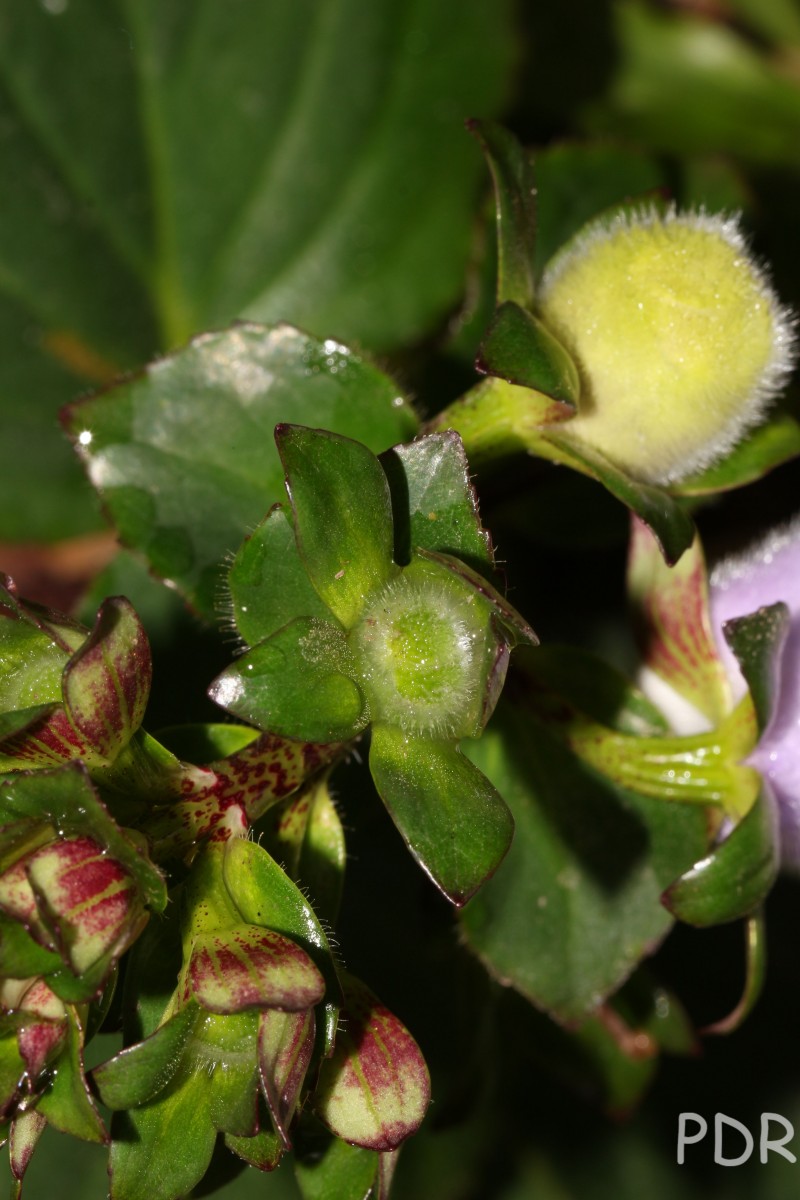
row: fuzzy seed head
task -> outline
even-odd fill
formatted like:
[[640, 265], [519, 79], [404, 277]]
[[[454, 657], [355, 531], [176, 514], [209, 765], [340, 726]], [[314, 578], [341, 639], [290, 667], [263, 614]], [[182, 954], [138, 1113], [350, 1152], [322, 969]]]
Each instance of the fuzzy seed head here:
[[724, 457], [748, 429], [761, 420], [769, 402], [783, 385], [793, 364], [794, 341], [792, 316], [780, 305], [764, 270], [752, 257], [735, 218], [647, 209], [589, 225], [548, 266], [540, 288], [541, 316], [575, 358], [582, 379], [579, 412], [569, 426], [576, 436], [637, 478], [658, 484], [678, 481]]

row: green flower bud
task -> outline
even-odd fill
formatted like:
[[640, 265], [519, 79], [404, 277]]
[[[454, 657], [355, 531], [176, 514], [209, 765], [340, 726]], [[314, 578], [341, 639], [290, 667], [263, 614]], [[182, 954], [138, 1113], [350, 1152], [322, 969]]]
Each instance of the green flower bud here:
[[539, 292], [541, 317], [575, 357], [581, 376], [580, 410], [570, 425], [570, 431], [635, 477], [655, 483], [675, 482], [719, 460], [759, 421], [793, 365], [794, 336], [791, 314], [779, 303], [766, 274], [749, 251], [736, 219], [695, 212], [683, 213], [646, 209], [591, 223], [553, 259], [546, 271]]

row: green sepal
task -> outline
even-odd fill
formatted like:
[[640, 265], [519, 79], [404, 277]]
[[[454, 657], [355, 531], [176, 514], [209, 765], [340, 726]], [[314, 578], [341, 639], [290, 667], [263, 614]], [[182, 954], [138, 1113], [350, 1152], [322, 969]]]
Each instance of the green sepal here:
[[557, 404], [549, 410], [549, 420], [566, 420], [575, 415], [580, 393], [580, 380], [577, 369], [569, 353], [550, 330], [533, 314], [511, 301], [507, 301], [498, 308], [483, 339], [476, 363], [479, 372], [540, 393]]
[[704, 927], [730, 922], [750, 915], [760, 907], [774, 884], [780, 863], [778, 819], [775, 803], [767, 784], [763, 783], [760, 794], [747, 814], [711, 852], [665, 890], [661, 902], [677, 919], [693, 926]]
[[418, 550], [419, 558], [437, 564], [462, 581], [472, 585], [475, 589], [492, 607], [497, 621], [504, 631], [512, 646], [522, 643], [534, 646], [539, 645], [539, 639], [525, 618], [481, 575], [465, 563], [448, 554], [422, 549]]
[[[670, 565], [675, 564], [692, 543], [695, 535], [694, 523], [679, 501], [663, 488], [635, 480], [593, 448], [582, 442], [570, 432], [568, 425], [550, 427], [540, 432], [540, 444], [531, 444], [530, 450], [564, 463], [595, 479], [648, 525], [653, 532], [666, 562]], [[549, 448], [556, 451], [555, 455], [549, 452]]]
[[263, 1129], [251, 1137], [224, 1133], [224, 1145], [249, 1165], [266, 1172], [274, 1170], [279, 1164], [284, 1152], [284, 1146], [279, 1136], [271, 1130]]
[[277, 503], [241, 546], [235, 557], [228, 576], [228, 586], [236, 630], [248, 645], [252, 646], [270, 636], [285, 625], [302, 616], [330, 620], [330, 612], [311, 584], [305, 565], [298, 550], [293, 522], [284, 505]]
[[393, 538], [391, 504], [387, 479], [375, 455], [363, 444], [326, 431], [279, 423], [274, 434], [286, 475], [286, 486], [294, 514], [297, 543], [309, 577], [319, 597], [347, 628], [356, 621], [369, 594], [387, 583], [394, 570], [392, 562]]
[[303, 947], [322, 974], [326, 987], [322, 1036], [325, 1054], [329, 1051], [335, 1038], [341, 992], [335, 964], [327, 936], [308, 900], [270, 855], [258, 845], [246, 839], [231, 839], [225, 846], [223, 862], [223, 879], [232, 902], [245, 921], [264, 926], [283, 934]]
[[510, 301], [529, 309], [534, 301], [534, 265], [536, 218], [536, 197], [535, 176], [532, 158], [511, 133], [496, 122], [472, 119], [466, 125], [480, 143], [493, 177], [496, 209], [498, 275], [497, 282], [497, 302]]
[[67, 1036], [66, 1045], [60, 1056], [49, 1086], [39, 1101], [37, 1107], [42, 1116], [59, 1131], [89, 1142], [106, 1143], [109, 1139], [103, 1122], [96, 1108], [84, 1074], [83, 1055], [83, 1030], [76, 1008], [68, 1009]]
[[355, 679], [358, 672], [342, 630], [330, 622], [302, 616], [281, 629], [238, 659], [217, 677], [209, 689], [209, 696], [228, 711], [280, 736], [323, 744], [348, 740], [358, 735], [367, 725], [369, 718], [367, 703]]
[[476, 494], [471, 482], [468, 463], [460, 437], [454, 430], [444, 430], [394, 447], [379, 457], [388, 480], [392, 500], [394, 535], [394, 559], [399, 564], [406, 565], [417, 548], [449, 554], [465, 560], [484, 573], [491, 574], [495, 565], [489, 533], [481, 527]]
[[772, 470], [800, 455], [800, 424], [787, 413], [779, 412], [753, 430], [727, 454], [722, 461], [689, 478], [670, 486], [675, 494], [689, 496], [714, 494], [744, 486], [761, 478]]
[[503, 799], [490, 782], [451, 742], [407, 737], [399, 728], [379, 724], [373, 727], [369, 761], [376, 788], [415, 859], [449, 900], [462, 906], [495, 871], [510, 847], [515, 824]]
[[283, 863], [287, 874], [302, 885], [314, 898], [315, 912], [333, 927], [337, 921], [342, 895], [347, 854], [345, 837], [342, 823], [328, 787], [327, 778], [319, 780], [275, 810], [267, 832], [267, 847], [276, 859]]
[[0, 976], [7, 978], [26, 978], [38, 975], [47, 975], [62, 967], [62, 960], [59, 954], [42, 946], [33, 939], [20, 922], [0, 911]]
[[748, 687], [754, 708], [759, 733], [763, 733], [771, 719], [779, 691], [781, 654], [791, 623], [789, 609], [785, 603], [779, 602], [760, 609], [754, 613], [727, 621], [723, 627], [724, 635], [737, 660]]
[[143, 1041], [124, 1049], [114, 1057], [94, 1069], [92, 1076], [102, 1102], [113, 1110], [125, 1110], [147, 1102], [164, 1090], [181, 1065], [184, 1049], [193, 1033], [199, 1017], [199, 1006], [191, 998], [180, 1010]]

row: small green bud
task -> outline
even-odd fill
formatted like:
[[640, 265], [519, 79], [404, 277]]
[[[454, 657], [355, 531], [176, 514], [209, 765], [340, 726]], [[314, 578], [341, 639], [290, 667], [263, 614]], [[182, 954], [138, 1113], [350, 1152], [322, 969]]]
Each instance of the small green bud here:
[[569, 426], [573, 433], [633, 475], [647, 482], [666, 483], [678, 481], [724, 457], [748, 429], [758, 423], [793, 365], [794, 336], [791, 314], [780, 305], [763, 268], [755, 261], [734, 218], [671, 209], [664, 213], [651, 208], [591, 223], [553, 259], [544, 274], [539, 295], [541, 317], [574, 356], [582, 378], [578, 413]]

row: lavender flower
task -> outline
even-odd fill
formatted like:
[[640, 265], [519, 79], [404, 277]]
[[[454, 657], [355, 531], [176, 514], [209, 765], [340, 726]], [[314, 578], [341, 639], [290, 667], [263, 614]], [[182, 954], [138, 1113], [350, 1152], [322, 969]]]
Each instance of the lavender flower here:
[[782, 858], [785, 866], [800, 871], [800, 517], [799, 513], [787, 524], [771, 531], [741, 554], [721, 562], [711, 574], [710, 608], [712, 621], [723, 661], [737, 697], [745, 691], [745, 685], [737, 663], [725, 640], [722, 630], [724, 622], [782, 600], [789, 609], [791, 622], [781, 657], [778, 696], [772, 720], [748, 761], [769, 781], [779, 804], [781, 819]]

